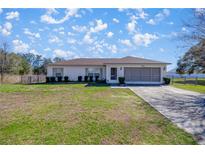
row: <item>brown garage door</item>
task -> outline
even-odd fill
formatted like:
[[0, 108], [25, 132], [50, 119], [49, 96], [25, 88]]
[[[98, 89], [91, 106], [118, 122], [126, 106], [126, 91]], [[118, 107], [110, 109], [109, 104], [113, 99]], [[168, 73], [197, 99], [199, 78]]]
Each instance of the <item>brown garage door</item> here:
[[134, 82], [160, 82], [160, 68], [154, 68], [148, 67], [144, 68], [130, 67], [125, 67], [124, 69], [125, 81]]

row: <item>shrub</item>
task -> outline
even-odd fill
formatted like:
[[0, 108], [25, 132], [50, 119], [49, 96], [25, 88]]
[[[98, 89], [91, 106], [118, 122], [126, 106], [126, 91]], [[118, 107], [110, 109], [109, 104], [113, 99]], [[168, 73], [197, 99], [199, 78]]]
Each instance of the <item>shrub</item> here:
[[164, 77], [163, 80], [166, 85], [170, 84], [171, 80], [170, 78]]
[[78, 82], [82, 82], [82, 76], [78, 76]]
[[54, 76], [49, 78], [51, 79], [50, 80], [51, 82], [55, 82], [56, 80]]
[[87, 82], [88, 80], [88, 76], [84, 76], [84, 81]]
[[68, 76], [64, 76], [64, 81], [67, 82], [69, 81], [69, 77]]
[[95, 76], [95, 81], [97, 82], [99, 80], [99, 76]]
[[89, 81], [92, 82], [93, 82], [93, 76], [89, 76]]
[[120, 84], [124, 84], [125, 82], [125, 78], [123, 77], [118, 77], [118, 80]]
[[46, 83], [50, 82], [50, 77], [46, 77]]
[[104, 79], [102, 80], [95, 81], [98, 83], [106, 83], [106, 80]]
[[62, 76], [58, 76], [57, 78], [58, 82], [62, 82]]

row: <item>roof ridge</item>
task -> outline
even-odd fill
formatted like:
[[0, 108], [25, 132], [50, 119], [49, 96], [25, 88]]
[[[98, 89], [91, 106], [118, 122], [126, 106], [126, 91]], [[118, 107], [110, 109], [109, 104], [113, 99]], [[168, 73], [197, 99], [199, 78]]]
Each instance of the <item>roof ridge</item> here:
[[148, 59], [137, 57], [129, 56], [125, 56], [127, 57], [117, 58], [85, 58], [79, 58], [67, 60], [51, 64], [52, 65], [72, 65], [70, 66], [79, 65], [97, 65], [114, 64], [121, 64], [119, 63], [126, 64], [144, 64], [142, 63], [149, 64], [170, 64], [166, 62], [157, 61], [157, 60]]

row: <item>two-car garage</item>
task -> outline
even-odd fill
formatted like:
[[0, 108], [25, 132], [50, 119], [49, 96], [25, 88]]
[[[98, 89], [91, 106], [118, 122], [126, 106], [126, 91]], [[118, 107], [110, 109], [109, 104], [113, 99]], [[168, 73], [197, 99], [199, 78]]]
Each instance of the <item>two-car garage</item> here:
[[136, 67], [124, 67], [124, 72], [125, 82], [137, 82], [135, 83], [140, 82], [160, 82], [161, 78], [161, 69], [156, 67], [157, 68], [153, 67], [138, 67], [140, 68]]

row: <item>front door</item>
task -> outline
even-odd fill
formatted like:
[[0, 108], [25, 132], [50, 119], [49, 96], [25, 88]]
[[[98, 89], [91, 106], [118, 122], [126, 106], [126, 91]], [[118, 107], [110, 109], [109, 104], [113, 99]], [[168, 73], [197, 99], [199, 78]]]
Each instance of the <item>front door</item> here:
[[111, 80], [117, 80], [117, 68], [111, 68]]

